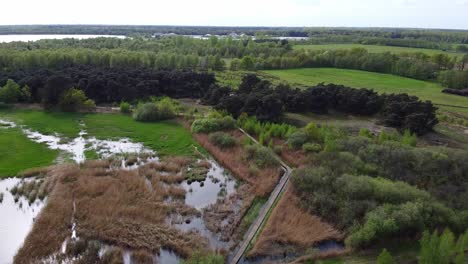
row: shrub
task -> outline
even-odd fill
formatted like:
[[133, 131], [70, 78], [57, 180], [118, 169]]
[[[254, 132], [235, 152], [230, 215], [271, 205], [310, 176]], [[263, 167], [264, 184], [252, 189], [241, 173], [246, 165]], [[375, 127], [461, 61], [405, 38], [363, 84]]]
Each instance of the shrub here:
[[169, 103], [165, 102], [161, 103], [160, 101], [155, 103], [149, 103], [139, 104], [135, 110], [133, 116], [134, 119], [138, 121], [149, 122], [169, 119], [173, 118], [177, 115], [174, 111], [174, 107]]
[[236, 141], [233, 137], [226, 133], [222, 132], [216, 132], [209, 135], [209, 137], [210, 142], [211, 142], [217, 146], [224, 149], [224, 148], [228, 148], [232, 147], [236, 145]]
[[301, 130], [299, 130], [289, 135], [287, 141], [288, 145], [292, 147], [293, 148], [297, 149], [301, 148], [303, 144], [307, 142], [308, 138], [307, 133]]
[[131, 113], [131, 106], [128, 102], [122, 101], [120, 104], [120, 112], [123, 113]]
[[60, 109], [63, 111], [71, 112], [80, 111], [90, 111], [94, 110], [96, 106], [93, 100], [87, 98], [84, 92], [81, 90], [75, 88], [71, 88], [64, 92], [61, 97], [59, 103]]
[[133, 116], [134, 119], [140, 121], [156, 121], [161, 120], [161, 118], [158, 107], [153, 103], [147, 103], [143, 104], [139, 104], [137, 108], [135, 110]]
[[321, 130], [315, 123], [311, 122], [305, 127], [305, 132], [310, 140], [316, 142], [323, 142], [323, 136], [321, 132]]
[[14, 80], [8, 79], [5, 85], [6, 86], [0, 87], [0, 102], [7, 103], [16, 103], [20, 100], [21, 96], [21, 91], [20, 87]]
[[257, 165], [262, 168], [275, 165], [277, 162], [271, 150], [266, 147], [257, 145], [249, 145], [251, 146], [246, 146], [246, 159], [249, 160], [254, 160]]
[[302, 147], [302, 149], [306, 152], [318, 153], [319, 152], [322, 150], [322, 146], [320, 144], [312, 143], [305, 143]]
[[279, 155], [281, 154], [283, 150], [283, 146], [279, 145], [275, 145], [273, 148], [274, 154], [275, 152], [278, 156]]
[[395, 263], [391, 255], [390, 254], [387, 250], [388, 249], [383, 249], [383, 250], [380, 254], [377, 259], [377, 264], [391, 264]]
[[406, 129], [401, 139], [401, 143], [405, 145], [415, 147], [417, 143], [417, 138], [416, 134], [410, 133], [412, 132], [407, 129]]
[[223, 130], [227, 130], [234, 129], [236, 126], [236, 121], [230, 116], [224, 116], [226, 117], [218, 118], [207, 118], [197, 119], [192, 123], [192, 127], [191, 128], [193, 132], [198, 133], [208, 133]]
[[372, 139], [373, 137], [373, 135], [371, 131], [367, 128], [362, 128], [359, 132], [359, 136], [364, 137], [366, 137]]

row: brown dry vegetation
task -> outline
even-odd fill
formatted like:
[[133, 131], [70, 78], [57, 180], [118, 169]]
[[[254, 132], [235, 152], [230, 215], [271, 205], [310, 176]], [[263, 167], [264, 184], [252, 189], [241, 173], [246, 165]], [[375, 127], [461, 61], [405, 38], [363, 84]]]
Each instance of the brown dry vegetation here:
[[302, 166], [306, 164], [308, 160], [306, 153], [302, 150], [296, 150], [289, 147], [283, 139], [275, 139], [274, 142], [275, 146], [282, 146], [282, 150], [280, 154], [280, 156], [284, 161], [290, 165], [297, 167], [298, 167]]
[[211, 232], [219, 234], [222, 241], [227, 241], [231, 240], [235, 241], [241, 238], [240, 229], [238, 228], [240, 225], [244, 216], [251, 205], [255, 197], [251, 191], [251, 186], [244, 184], [237, 189], [237, 192], [228, 196], [223, 199], [218, 199], [216, 203], [209, 206], [203, 210], [203, 217], [206, 226]]
[[234, 147], [227, 149], [222, 149], [211, 143], [207, 134], [194, 134], [194, 138], [207, 150], [213, 155], [220, 164], [231, 171], [234, 176], [252, 185], [254, 191], [257, 196], [265, 197], [273, 190], [279, 179], [282, 173], [280, 166], [260, 168], [253, 173], [248, 169], [255, 162], [245, 159], [246, 153], [241, 143], [244, 141], [244, 135], [238, 130], [227, 132], [236, 139], [237, 143]]
[[298, 206], [298, 198], [294, 193], [293, 188], [290, 184], [278, 204], [273, 211], [269, 219], [252, 250], [249, 253], [250, 256], [255, 256], [283, 254], [286, 246], [277, 247], [277, 245], [291, 245], [300, 251], [311, 247], [315, 244], [321, 241], [330, 239], [339, 240], [343, 239], [343, 234], [328, 224], [324, 222], [318, 217], [311, 214]]
[[35, 260], [44, 258], [52, 254], [59, 249], [62, 243], [71, 231], [69, 226], [73, 211], [72, 200], [72, 186], [69, 180], [77, 177], [77, 173], [79, 169], [77, 165], [68, 164], [52, 168], [48, 175], [49, 180], [56, 181], [56, 185], [50, 195], [48, 201], [47, 205], [42, 211], [37, 218], [31, 232], [27, 236], [23, 245], [14, 258], [14, 263], [33, 263]]
[[[182, 232], [166, 224], [166, 218], [173, 214], [188, 215], [199, 215], [198, 211], [181, 203], [169, 203], [164, 201], [164, 197], [183, 198], [186, 190], [177, 186], [164, 184], [160, 180], [161, 174], [157, 171], [168, 171], [179, 175], [183, 169], [180, 165], [187, 164], [183, 159], [173, 159], [168, 162], [150, 163], [137, 170], [130, 171], [121, 169], [114, 170], [104, 169], [105, 163], [89, 162], [82, 165], [67, 165], [57, 166], [49, 172], [46, 181], [55, 183], [47, 204], [38, 218], [24, 245], [20, 250], [15, 258], [15, 263], [30, 263], [47, 257], [57, 252], [64, 240], [72, 234], [70, 229], [72, 216], [75, 216], [77, 236], [88, 241], [95, 240], [101, 241], [111, 245], [142, 250], [149, 252], [157, 252], [163, 247], [174, 251], [183, 257], [190, 256], [195, 249], [205, 251], [207, 247], [207, 240], [194, 232]], [[73, 202], [76, 206], [77, 211], [73, 212]]]

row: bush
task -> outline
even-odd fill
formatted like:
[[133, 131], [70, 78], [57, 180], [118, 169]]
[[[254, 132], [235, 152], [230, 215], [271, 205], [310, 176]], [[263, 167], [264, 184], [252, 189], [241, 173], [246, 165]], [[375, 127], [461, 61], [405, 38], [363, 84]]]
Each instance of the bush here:
[[395, 263], [392, 257], [389, 252], [385, 249], [383, 249], [383, 250], [379, 256], [378, 256], [377, 260], [377, 264], [393, 264]]
[[277, 161], [270, 149], [266, 147], [257, 145], [249, 145], [251, 146], [246, 146], [246, 159], [249, 160], [254, 160], [255, 162], [258, 166], [263, 168], [275, 165], [277, 164]]
[[302, 149], [306, 152], [317, 153], [321, 151], [322, 150], [322, 146], [320, 144], [312, 143], [305, 143], [302, 147]]
[[292, 147], [293, 148], [297, 149], [301, 148], [303, 144], [307, 142], [308, 138], [308, 137], [307, 133], [301, 130], [299, 130], [289, 135], [287, 141], [288, 145]]
[[236, 145], [236, 141], [233, 137], [226, 133], [222, 132], [216, 132], [209, 135], [209, 137], [210, 142], [211, 142], [217, 146], [224, 149], [225, 148], [230, 148]]
[[6, 85], [0, 88], [0, 102], [7, 103], [17, 103], [21, 97], [21, 90], [19, 85], [14, 81], [10, 79], [8, 79]]
[[166, 101], [159, 101], [161, 102], [139, 104], [135, 110], [133, 116], [134, 119], [138, 121], [149, 122], [163, 120], [171, 119], [175, 117], [176, 113], [174, 111], [174, 106]]
[[120, 112], [123, 113], [131, 113], [131, 106], [128, 102], [122, 101], [120, 104]]
[[224, 116], [226, 117], [218, 118], [207, 118], [197, 119], [192, 123], [192, 127], [191, 128], [194, 133], [209, 133], [222, 130], [230, 130], [235, 128], [236, 126], [236, 121], [230, 116]]
[[93, 100], [87, 98], [83, 91], [75, 88], [71, 88], [64, 92], [61, 97], [59, 102], [59, 106], [62, 111], [70, 112], [83, 111], [90, 111], [94, 110], [96, 106]]

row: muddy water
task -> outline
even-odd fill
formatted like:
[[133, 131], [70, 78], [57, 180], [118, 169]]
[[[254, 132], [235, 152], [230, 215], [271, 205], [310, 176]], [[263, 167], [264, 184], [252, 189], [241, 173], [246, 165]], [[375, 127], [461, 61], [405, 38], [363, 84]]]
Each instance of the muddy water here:
[[45, 203], [38, 201], [30, 205], [25, 198], [19, 198], [18, 203], [15, 203], [13, 195], [8, 191], [21, 181], [19, 178], [11, 178], [9, 179], [0, 180], [0, 193], [3, 193], [3, 200], [0, 204], [0, 263], [2, 264], [11, 263], [15, 254], [22, 244], [24, 239], [30, 230], [32, 226], [34, 219], [43, 207]]

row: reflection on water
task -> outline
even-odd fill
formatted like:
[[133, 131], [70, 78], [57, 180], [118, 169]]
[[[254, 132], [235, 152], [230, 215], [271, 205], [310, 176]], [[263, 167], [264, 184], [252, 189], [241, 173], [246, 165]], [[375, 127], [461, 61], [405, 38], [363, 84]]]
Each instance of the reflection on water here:
[[19, 198], [18, 203], [15, 203], [13, 195], [8, 191], [21, 181], [19, 178], [8, 178], [0, 181], [0, 193], [3, 193], [3, 200], [0, 204], [0, 263], [11, 263], [14, 256], [22, 244], [24, 239], [30, 230], [32, 226], [34, 219], [43, 207], [44, 203], [38, 200], [30, 205], [26, 199], [22, 197]]
[[211, 164], [211, 168], [208, 172], [206, 180], [202, 182], [193, 182], [189, 185], [185, 180], [182, 184], [182, 186], [187, 192], [185, 200], [185, 203], [198, 209], [202, 209], [211, 204], [215, 203], [219, 197], [223, 197], [232, 194], [235, 190], [235, 182], [231, 176], [229, 176], [225, 170], [219, 164], [212, 160], [208, 160]]
[[32, 140], [38, 143], [44, 143], [51, 149], [61, 150], [71, 154], [71, 159], [78, 163], [85, 161], [85, 150], [93, 150], [104, 158], [117, 154], [130, 153], [153, 153], [153, 151], [145, 148], [143, 144], [139, 143], [132, 143], [129, 139], [125, 138], [118, 140], [100, 140], [93, 137], [84, 137], [87, 135], [86, 131], [81, 131], [78, 137], [65, 143], [63, 139], [56, 135], [45, 135], [38, 132], [27, 129], [23, 129], [23, 132]]

